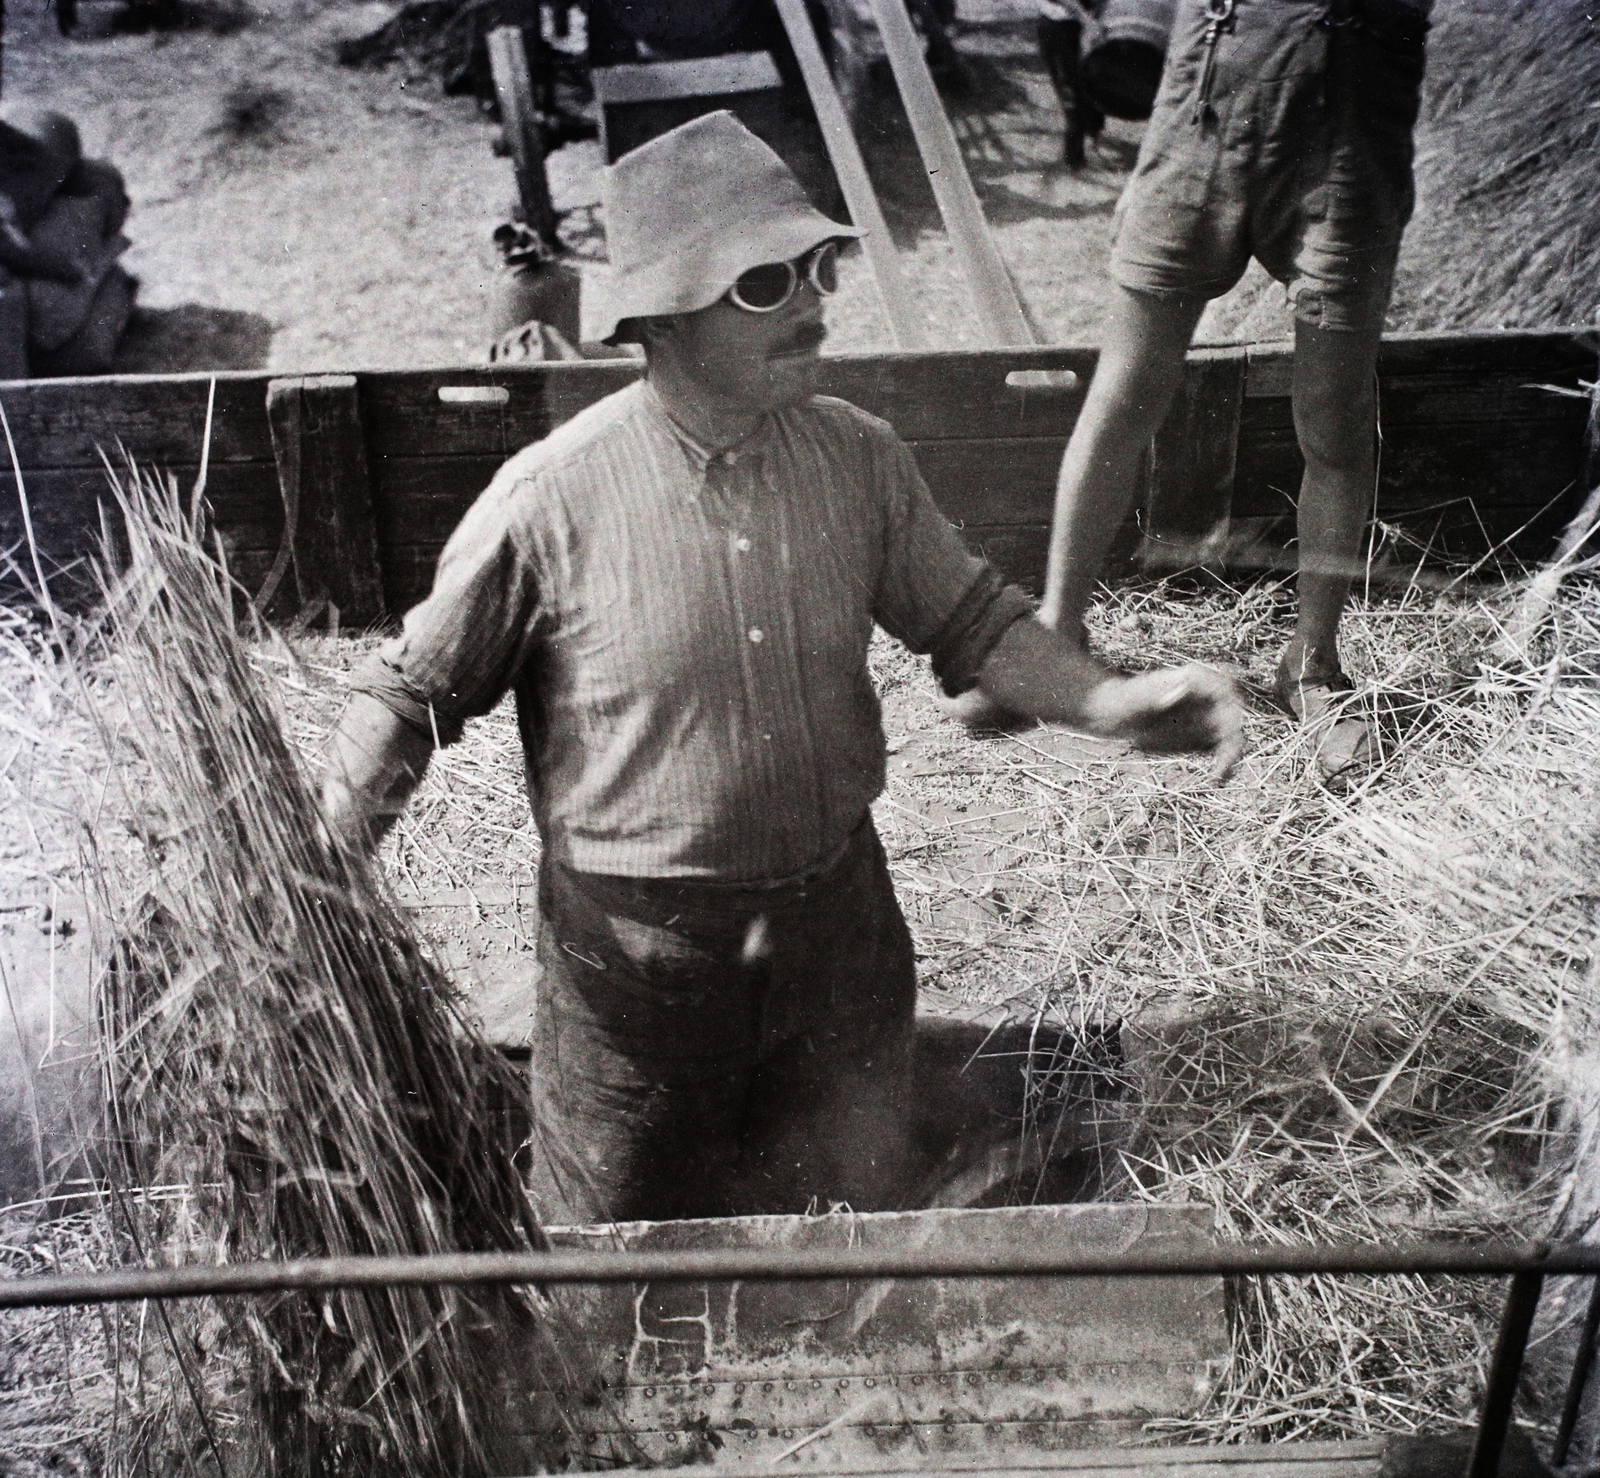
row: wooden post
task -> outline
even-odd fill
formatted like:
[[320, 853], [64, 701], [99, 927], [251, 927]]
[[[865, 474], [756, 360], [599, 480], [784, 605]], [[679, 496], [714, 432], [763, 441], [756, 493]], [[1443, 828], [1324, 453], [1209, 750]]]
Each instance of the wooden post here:
[[969, 282], [986, 347], [1029, 347], [1035, 342], [1014, 285], [991, 236], [956, 139], [902, 0], [872, 0], [872, 9], [952, 246]]
[[271, 380], [267, 392], [267, 411], [285, 515], [284, 543], [256, 603], [265, 611], [286, 573], [292, 573], [301, 609], [323, 599], [331, 606], [330, 625], [368, 626], [385, 617], [381, 564], [356, 377], [347, 374]]
[[548, 184], [542, 130], [535, 106], [523, 31], [517, 26], [501, 26], [491, 31], [488, 37], [489, 55], [505, 138], [513, 159], [523, 219], [553, 251], [563, 249], [556, 228], [556, 216]]
[[795, 53], [833, 165], [854, 223], [866, 231], [862, 244], [886, 310], [896, 349], [921, 349], [927, 344], [922, 325], [910, 299], [893, 241], [840, 98], [819, 47], [804, 0], [777, 0], [777, 7]]

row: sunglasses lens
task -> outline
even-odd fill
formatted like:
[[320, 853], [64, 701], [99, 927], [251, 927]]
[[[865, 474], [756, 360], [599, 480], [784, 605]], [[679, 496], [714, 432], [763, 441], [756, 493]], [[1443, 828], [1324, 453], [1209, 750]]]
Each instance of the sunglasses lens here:
[[759, 311], [770, 310], [782, 305], [790, 294], [795, 277], [792, 267], [787, 263], [769, 263], [749, 269], [738, 278], [734, 286], [735, 299], [745, 307]]
[[836, 292], [838, 287], [838, 265], [839, 249], [836, 242], [828, 242], [818, 249], [813, 259], [809, 278], [820, 294], [828, 296]]

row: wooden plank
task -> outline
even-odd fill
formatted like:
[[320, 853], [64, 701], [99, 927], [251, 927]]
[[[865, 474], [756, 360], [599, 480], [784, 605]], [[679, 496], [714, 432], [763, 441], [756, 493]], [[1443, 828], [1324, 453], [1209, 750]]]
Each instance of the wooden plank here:
[[1036, 342], [1011, 277], [991, 235], [960, 148], [927, 65], [922, 42], [913, 27], [902, 0], [870, 0], [883, 44], [952, 248], [969, 284], [977, 317], [988, 343], [994, 346], [1024, 346]]
[[[887, 420], [907, 440], [971, 437], [977, 428], [992, 436], [1069, 436], [1099, 353], [1093, 348], [1058, 347], [1034, 350], [963, 351], [825, 357], [820, 388]], [[639, 377], [642, 360], [374, 372], [360, 376], [371, 459], [473, 455], [506, 456], [545, 435], [583, 409]], [[1008, 374], [1033, 375], [1062, 371], [1074, 376], [1071, 386], [1007, 385]], [[504, 391], [504, 401], [451, 403], [440, 400], [440, 391]]]
[[[974, 1478], [1009, 1478], [1016, 1473], [1035, 1478], [1044, 1473], [1092, 1473], [1101, 1478], [1217, 1478], [1236, 1474], [1253, 1478], [1336, 1478], [1378, 1478], [1386, 1444], [1373, 1438], [1340, 1441], [1297, 1442], [1209, 1447], [1154, 1448], [1092, 1447], [1069, 1451], [1008, 1453], [1002, 1458], [956, 1460], [938, 1465], [939, 1474], [959, 1474]], [[813, 1478], [887, 1478], [900, 1474], [927, 1474], [929, 1466], [908, 1461], [887, 1464], [835, 1462], [811, 1471]], [[718, 1478], [754, 1478], [771, 1470], [717, 1465]]]
[[[97, 551], [102, 509], [110, 516], [115, 508], [103, 471], [82, 468], [23, 470], [34, 528], [44, 553], [51, 559], [76, 558]], [[212, 506], [217, 527], [231, 538], [244, 544], [275, 549], [281, 537], [282, 516], [271, 467], [221, 464], [209, 468], [207, 497]], [[0, 474], [0, 548], [9, 548], [24, 536], [14, 474], [7, 466]], [[180, 465], [171, 469], [182, 489], [192, 488], [199, 468]]]
[[[1379, 422], [1386, 434], [1400, 427], [1473, 427], [1495, 422], [1517, 424], [1542, 423], [1581, 428], [1587, 416], [1582, 403], [1541, 388], [1543, 382], [1577, 389], [1579, 379], [1593, 374], [1593, 368], [1581, 372], [1570, 366], [1558, 371], [1552, 370], [1546, 381], [1531, 383], [1523, 371], [1476, 375], [1464, 372], [1380, 377]], [[1293, 430], [1292, 402], [1286, 397], [1246, 399], [1240, 428], [1246, 436], [1258, 430]]]
[[272, 450], [263, 401], [268, 376], [252, 373], [218, 375], [124, 376], [7, 382], [0, 385], [0, 395], [24, 469], [77, 467], [101, 469], [101, 448], [115, 461], [121, 461], [120, 446], [142, 464], [197, 464], [205, 429], [207, 401], [213, 379], [217, 385], [210, 460], [214, 464], [241, 461], [272, 462]]
[[[300, 610], [313, 601], [324, 600], [338, 612], [330, 619], [359, 627], [381, 621], [385, 614], [375, 517], [356, 378], [348, 374], [276, 379], [268, 385], [267, 402], [286, 528], [284, 551], [277, 574], [289, 573]], [[270, 574], [261, 601], [270, 603], [277, 581]]]
[[727, 53], [693, 59], [595, 67], [590, 73], [596, 99], [602, 106], [623, 105], [710, 96], [732, 95], [780, 88], [782, 81], [769, 51]]
[[431, 590], [441, 546], [436, 543], [420, 544], [386, 544], [383, 550], [384, 590], [387, 607], [399, 617], [426, 597]]
[[[922, 354], [849, 355], [825, 359], [821, 389], [885, 419], [905, 440], [966, 439], [974, 436], [1066, 438], [1071, 433], [1099, 355], [1097, 349], [1063, 346], [1033, 350], [945, 351]], [[1067, 370], [1075, 379], [1068, 389], [1007, 385], [1008, 375]]]
[[[1224, 530], [1231, 514], [1247, 365], [1244, 350], [1232, 350], [1190, 356], [1175, 404], [1154, 440], [1146, 502], [1147, 562], [1171, 564], [1175, 551], [1189, 549], [1212, 533]], [[1192, 559], [1181, 552], [1175, 556], [1180, 564], [1191, 564]]]
[[[503, 458], [545, 435], [584, 409], [639, 377], [643, 367], [641, 359], [541, 365], [375, 372], [361, 376], [363, 414], [371, 461], [376, 468], [384, 459], [423, 456], [487, 455]], [[448, 401], [440, 398], [440, 390], [504, 390], [505, 401]]]
[[[97, 591], [88, 561], [99, 554], [103, 512], [114, 530], [118, 521], [103, 469], [84, 468], [25, 470], [24, 481], [41, 558], [57, 598], [74, 609], [94, 601]], [[221, 463], [209, 468], [208, 495], [227, 549], [275, 551], [281, 540], [281, 513], [270, 465]], [[16, 548], [24, 536], [14, 474], [7, 467], [0, 475], [0, 548]], [[172, 469], [182, 489], [192, 488], [199, 468], [181, 465]], [[68, 572], [58, 581], [58, 571]]]
[[[603, 1457], [625, 1430], [649, 1461], [673, 1464], [695, 1457], [693, 1434], [729, 1466], [764, 1464], [814, 1471], [916, 1463], [929, 1472], [963, 1458], [1002, 1468], [1011, 1456], [1135, 1439], [1149, 1420], [1196, 1412], [1225, 1364], [1229, 1340], [1222, 1278], [1014, 1279], [971, 1277], [932, 1282], [684, 1284], [562, 1290], [552, 1297], [593, 1348], [592, 1366], [607, 1373], [604, 1401], [530, 1346], [510, 1347], [508, 1363], [531, 1398], [522, 1421], [548, 1430], [558, 1410], [580, 1416], [588, 1452]], [[1070, 1249], [1193, 1247], [1211, 1239], [1206, 1207], [1077, 1204], [802, 1217], [774, 1216], [549, 1229], [557, 1247], [702, 1248], [723, 1246], [991, 1248], [1035, 1240]]]
[[[1518, 330], [1465, 333], [1453, 332], [1388, 335], [1381, 346], [1378, 367], [1381, 380], [1419, 375], [1462, 375], [1470, 380], [1504, 373], [1532, 379], [1554, 379], [1569, 373], [1586, 374], [1594, 368], [1594, 355], [1579, 332], [1561, 330], [1534, 333]], [[1292, 344], [1250, 345], [1246, 396], [1254, 399], [1288, 397], [1292, 387]]]
[[966, 545], [974, 553], [990, 561], [1008, 581], [1019, 585], [1035, 596], [1043, 592], [1051, 529], [1045, 525], [1026, 526], [1018, 525], [999, 526], [969, 525], [959, 530]]
[[913, 304], [902, 273], [898, 253], [839, 94], [822, 52], [804, 0], [776, 0], [778, 11], [798, 63], [853, 223], [867, 232], [861, 243], [886, 312], [897, 350], [921, 349], [927, 343], [922, 321]]
[[535, 230], [542, 242], [556, 252], [564, 249], [556, 230], [557, 220], [548, 183], [542, 127], [535, 106], [523, 29], [509, 24], [490, 30], [487, 45], [494, 85], [502, 121], [503, 134], [513, 159], [522, 219]]

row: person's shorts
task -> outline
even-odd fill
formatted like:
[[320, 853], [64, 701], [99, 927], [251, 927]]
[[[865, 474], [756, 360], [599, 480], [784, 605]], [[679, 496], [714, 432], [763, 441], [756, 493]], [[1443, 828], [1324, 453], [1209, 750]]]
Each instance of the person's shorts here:
[[1234, 20], [1219, 38], [1208, 103], [1200, 105], [1207, 22], [1205, 0], [1180, 0], [1162, 85], [1131, 179], [1119, 203], [1111, 264], [1112, 278], [1126, 288], [1161, 296], [1219, 297], [1238, 281], [1253, 255], [1288, 289], [1299, 320], [1342, 332], [1382, 328], [1400, 244], [1413, 207], [1412, 140], [1424, 63], [1425, 19], [1402, 1], [1238, 0]]

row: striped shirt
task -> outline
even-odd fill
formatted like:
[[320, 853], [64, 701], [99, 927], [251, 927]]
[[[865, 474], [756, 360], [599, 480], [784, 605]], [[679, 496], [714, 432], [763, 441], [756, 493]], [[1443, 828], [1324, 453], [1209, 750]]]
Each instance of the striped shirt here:
[[551, 858], [587, 873], [741, 881], [785, 879], [818, 864], [842, 846], [884, 784], [885, 744], [866, 654], [874, 621], [915, 651], [930, 653], [948, 691], [968, 688], [987, 653], [1031, 603], [967, 550], [933, 503], [908, 451], [885, 422], [826, 396], [768, 416], [746, 441], [712, 456], [673, 421], [646, 380], [604, 399], [504, 464], [442, 551], [433, 589], [355, 682], [411, 724], [447, 743], [514, 688], [533, 810]]

